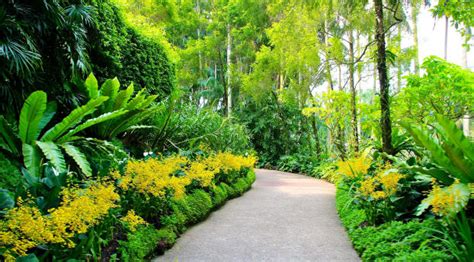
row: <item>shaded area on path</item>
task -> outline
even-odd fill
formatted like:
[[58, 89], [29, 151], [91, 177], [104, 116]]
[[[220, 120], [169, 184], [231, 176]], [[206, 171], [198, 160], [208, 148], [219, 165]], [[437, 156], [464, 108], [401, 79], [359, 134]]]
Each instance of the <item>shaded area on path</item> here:
[[158, 257], [153, 261], [178, 261], [182, 262], [191, 261], [359, 261], [357, 254], [353, 249], [346, 233], [338, 217], [335, 206], [335, 186], [324, 181], [300, 175], [268, 170], [256, 170], [257, 179], [251, 190], [240, 197], [229, 201], [220, 209], [212, 213], [208, 219], [186, 231], [178, 240], [174, 247], [166, 252], [163, 256]]

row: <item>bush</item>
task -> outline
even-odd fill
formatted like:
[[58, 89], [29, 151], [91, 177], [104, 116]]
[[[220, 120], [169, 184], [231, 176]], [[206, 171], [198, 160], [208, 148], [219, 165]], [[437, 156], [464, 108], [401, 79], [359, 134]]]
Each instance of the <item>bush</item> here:
[[[203, 144], [207, 145], [212, 151], [227, 151], [235, 153], [244, 153], [250, 149], [250, 143], [247, 129], [243, 125], [233, 122], [233, 120], [222, 116], [218, 113], [208, 109], [204, 109], [191, 105], [185, 105], [177, 109], [177, 110], [172, 116], [168, 129], [169, 135], [168, 140], [172, 141], [177, 147], [191, 149]], [[172, 146], [170, 149], [174, 149]]]
[[175, 80], [175, 71], [174, 66], [169, 60], [161, 44], [142, 36], [126, 24], [118, 8], [109, 0], [104, 1], [92, 0], [87, 0], [96, 8], [97, 14], [97, 18], [95, 22], [95, 29], [91, 35], [91, 40], [90, 57], [92, 65], [92, 69], [100, 81], [104, 81], [107, 77], [114, 75], [126, 83], [134, 82], [140, 86], [145, 87], [151, 94], [168, 95], [172, 90]]
[[182, 213], [185, 218], [185, 225], [189, 225], [194, 224], [200, 221], [207, 216], [209, 212], [212, 208], [212, 201], [209, 195], [205, 191], [201, 190], [197, 190], [191, 194], [184, 197], [184, 198], [177, 201], [173, 204], [173, 210], [177, 211], [177, 213]]
[[120, 241], [120, 246], [118, 250], [121, 255], [121, 259], [124, 261], [142, 261], [148, 256], [152, 254], [156, 251], [162, 251], [172, 246], [175, 242], [177, 237], [173, 230], [166, 228], [158, 230], [151, 226], [140, 226], [135, 232], [131, 232], [127, 234], [127, 241]]
[[15, 189], [22, 184], [23, 179], [21, 174], [19, 168], [11, 163], [4, 155], [0, 153], [0, 188], [5, 189], [6, 189], [13, 192], [17, 190]]
[[354, 204], [348, 188], [340, 184], [337, 189], [336, 196], [336, 204], [338, 212], [343, 224], [347, 230], [351, 239], [355, 249], [364, 261], [443, 261], [452, 259], [435, 234], [434, 228], [440, 227], [434, 219], [428, 219], [424, 221], [414, 220], [406, 223], [398, 221], [390, 222], [377, 226], [367, 226], [365, 212]]

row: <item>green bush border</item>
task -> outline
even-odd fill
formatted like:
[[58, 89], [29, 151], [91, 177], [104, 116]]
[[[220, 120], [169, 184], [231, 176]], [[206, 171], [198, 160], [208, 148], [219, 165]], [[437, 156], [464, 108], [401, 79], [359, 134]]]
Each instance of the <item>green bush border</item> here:
[[153, 225], [141, 226], [133, 233], [127, 233], [127, 241], [120, 241], [118, 251], [123, 261], [142, 261], [146, 258], [150, 258], [157, 254], [162, 254], [174, 245], [179, 235], [185, 232], [187, 228], [204, 220], [213, 211], [224, 205], [227, 200], [238, 197], [250, 189], [256, 178], [254, 170], [249, 170], [245, 176], [236, 180], [236, 182], [230, 185], [221, 183], [207, 192], [201, 189], [196, 190], [192, 193], [179, 200], [174, 201], [171, 205], [172, 207], [172, 214], [161, 218], [163, 227], [157, 230]]
[[377, 226], [365, 226], [366, 217], [364, 211], [356, 207], [352, 200], [349, 189], [341, 183], [337, 185], [336, 198], [336, 207], [343, 225], [346, 229], [355, 249], [363, 261], [449, 261], [453, 260], [439, 238], [436, 237], [434, 229], [440, 228], [439, 222], [434, 219], [416, 220], [412, 220], [408, 222], [393, 221]]

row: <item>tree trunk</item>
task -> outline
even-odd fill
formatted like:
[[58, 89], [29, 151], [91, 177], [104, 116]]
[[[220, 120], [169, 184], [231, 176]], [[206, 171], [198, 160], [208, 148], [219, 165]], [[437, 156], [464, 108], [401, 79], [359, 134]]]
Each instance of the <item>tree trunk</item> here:
[[326, 33], [327, 29], [326, 22], [324, 24], [324, 28], [325, 32], [322, 34], [324, 39], [323, 40], [325, 47], [325, 64], [326, 76], [328, 84], [328, 90], [333, 90], [334, 88], [331, 73], [331, 66], [330, 68], [329, 58], [328, 45]]
[[[470, 114], [469, 112], [465, 114], [463, 118], [463, 131], [465, 136], [468, 137], [470, 136]], [[467, 57], [468, 55], [468, 51], [467, 47], [463, 46], [463, 65], [467, 70], [468, 66], [468, 61]]]
[[[401, 89], [402, 81], [402, 66], [401, 61], [398, 57], [397, 60], [397, 90], [396, 90], [398, 93]], [[398, 32], [398, 44], [400, 51], [401, 49], [401, 39], [402, 35], [401, 24], [398, 24], [397, 28]]]
[[419, 6], [418, 8], [417, 3], [413, 3], [412, 7], [412, 11], [411, 15], [413, 27], [414, 47], [414, 60], [415, 72], [418, 76], [420, 74], [419, 55], [418, 49], [419, 45], [418, 38], [417, 16], [419, 11]]
[[229, 117], [231, 116], [232, 104], [232, 96], [231, 77], [231, 51], [232, 51], [231, 47], [232, 43], [231, 30], [230, 24], [227, 24], [227, 116]]
[[355, 68], [354, 59], [355, 61], [354, 54], [354, 37], [351, 29], [349, 37], [349, 60], [350, 58], [349, 65], [349, 82], [351, 94], [351, 111], [352, 115], [351, 119], [352, 133], [353, 131], [352, 137], [352, 141], [354, 152], [359, 152], [359, 139], [358, 135], [357, 116], [357, 105], [356, 98], [357, 94], [354, 80]]
[[393, 148], [391, 138], [391, 134], [392, 132], [391, 127], [390, 112], [389, 89], [389, 83], [387, 75], [386, 53], [384, 25], [383, 14], [383, 5], [382, 0], [374, 0], [374, 4], [376, 16], [376, 31], [377, 53], [377, 66], [379, 79], [380, 91], [381, 119], [382, 141], [383, 146], [382, 147], [383, 152], [389, 154], [393, 154]]
[[444, 59], [447, 60], [448, 44], [448, 33], [449, 23], [449, 19], [446, 15], [445, 17], [445, 35], [444, 52]]

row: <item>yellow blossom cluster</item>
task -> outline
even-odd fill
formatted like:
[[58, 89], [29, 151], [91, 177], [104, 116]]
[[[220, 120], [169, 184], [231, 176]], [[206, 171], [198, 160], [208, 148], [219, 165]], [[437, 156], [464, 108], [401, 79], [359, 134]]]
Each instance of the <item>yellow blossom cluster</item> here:
[[432, 210], [436, 215], [443, 216], [450, 216], [455, 214], [459, 212], [466, 205], [469, 200], [470, 195], [470, 191], [469, 187], [465, 184], [459, 183], [459, 181], [454, 182], [451, 186], [442, 188], [438, 185], [434, 185], [432, 190], [427, 198], [423, 201], [424, 203], [432, 206]]
[[367, 174], [369, 167], [370, 169], [371, 162], [370, 158], [364, 155], [359, 156], [361, 157], [354, 158], [344, 161], [340, 161], [336, 164], [338, 168], [338, 173], [339, 173], [346, 177], [350, 178], [354, 178]]
[[63, 190], [62, 195], [63, 199], [59, 207], [48, 210], [48, 214], [42, 214], [38, 208], [27, 204], [22, 204], [15, 208], [9, 210], [5, 215], [5, 219], [0, 222], [0, 246], [8, 249], [3, 255], [6, 260], [12, 260], [14, 255], [18, 256], [22, 256], [26, 255], [26, 251], [41, 244], [59, 244], [71, 248], [75, 245], [71, 239], [75, 234], [86, 233], [89, 228], [98, 224], [103, 217], [107, 215], [110, 209], [116, 206], [119, 196], [115, 191], [115, 186], [106, 184], [97, 184], [85, 189], [74, 188]]
[[228, 173], [231, 170], [240, 170], [243, 168], [250, 168], [255, 165], [256, 159], [254, 156], [240, 156], [225, 152], [221, 152], [205, 158], [199, 158], [193, 161], [181, 156], [173, 156], [162, 159], [152, 158], [145, 160], [130, 161], [125, 168], [125, 173], [122, 177], [118, 172], [114, 172], [110, 175], [119, 180], [119, 187], [125, 190], [135, 190], [140, 193], [147, 194], [157, 197], [161, 197], [165, 195], [167, 189], [171, 189], [175, 198], [182, 198], [185, 194], [185, 189], [193, 180], [197, 181], [204, 187], [210, 186], [216, 174], [220, 172]]
[[362, 196], [367, 197], [371, 197], [377, 200], [386, 198], [391, 196], [395, 194], [397, 190], [399, 181], [405, 176], [387, 168], [379, 171], [375, 176], [371, 176], [364, 179], [361, 183], [358, 191]]
[[[176, 197], [180, 197], [184, 195], [185, 191], [184, 187], [190, 183], [189, 178], [174, 176], [176, 172], [183, 169], [188, 163], [187, 158], [179, 156], [173, 156], [161, 160], [156, 158], [152, 158], [145, 160], [133, 160], [128, 162], [124, 175], [120, 177], [119, 187], [125, 190], [133, 189], [143, 194], [149, 194], [156, 197], [164, 196], [166, 188], [172, 188]], [[112, 176], [117, 177], [118, 173], [113, 173]]]
[[137, 215], [136, 215], [134, 210], [129, 210], [126, 215], [122, 219], [121, 217], [121, 221], [125, 223], [132, 232], [136, 231], [136, 229], [138, 226], [139, 225], [143, 225], [147, 224], [145, 220], [141, 217]]
[[245, 156], [235, 155], [231, 153], [227, 152], [220, 152], [212, 156], [211, 156], [205, 161], [212, 170], [216, 172], [219, 170], [225, 173], [231, 170], [239, 170], [243, 168], [250, 168], [254, 166], [257, 160], [255, 156]]

